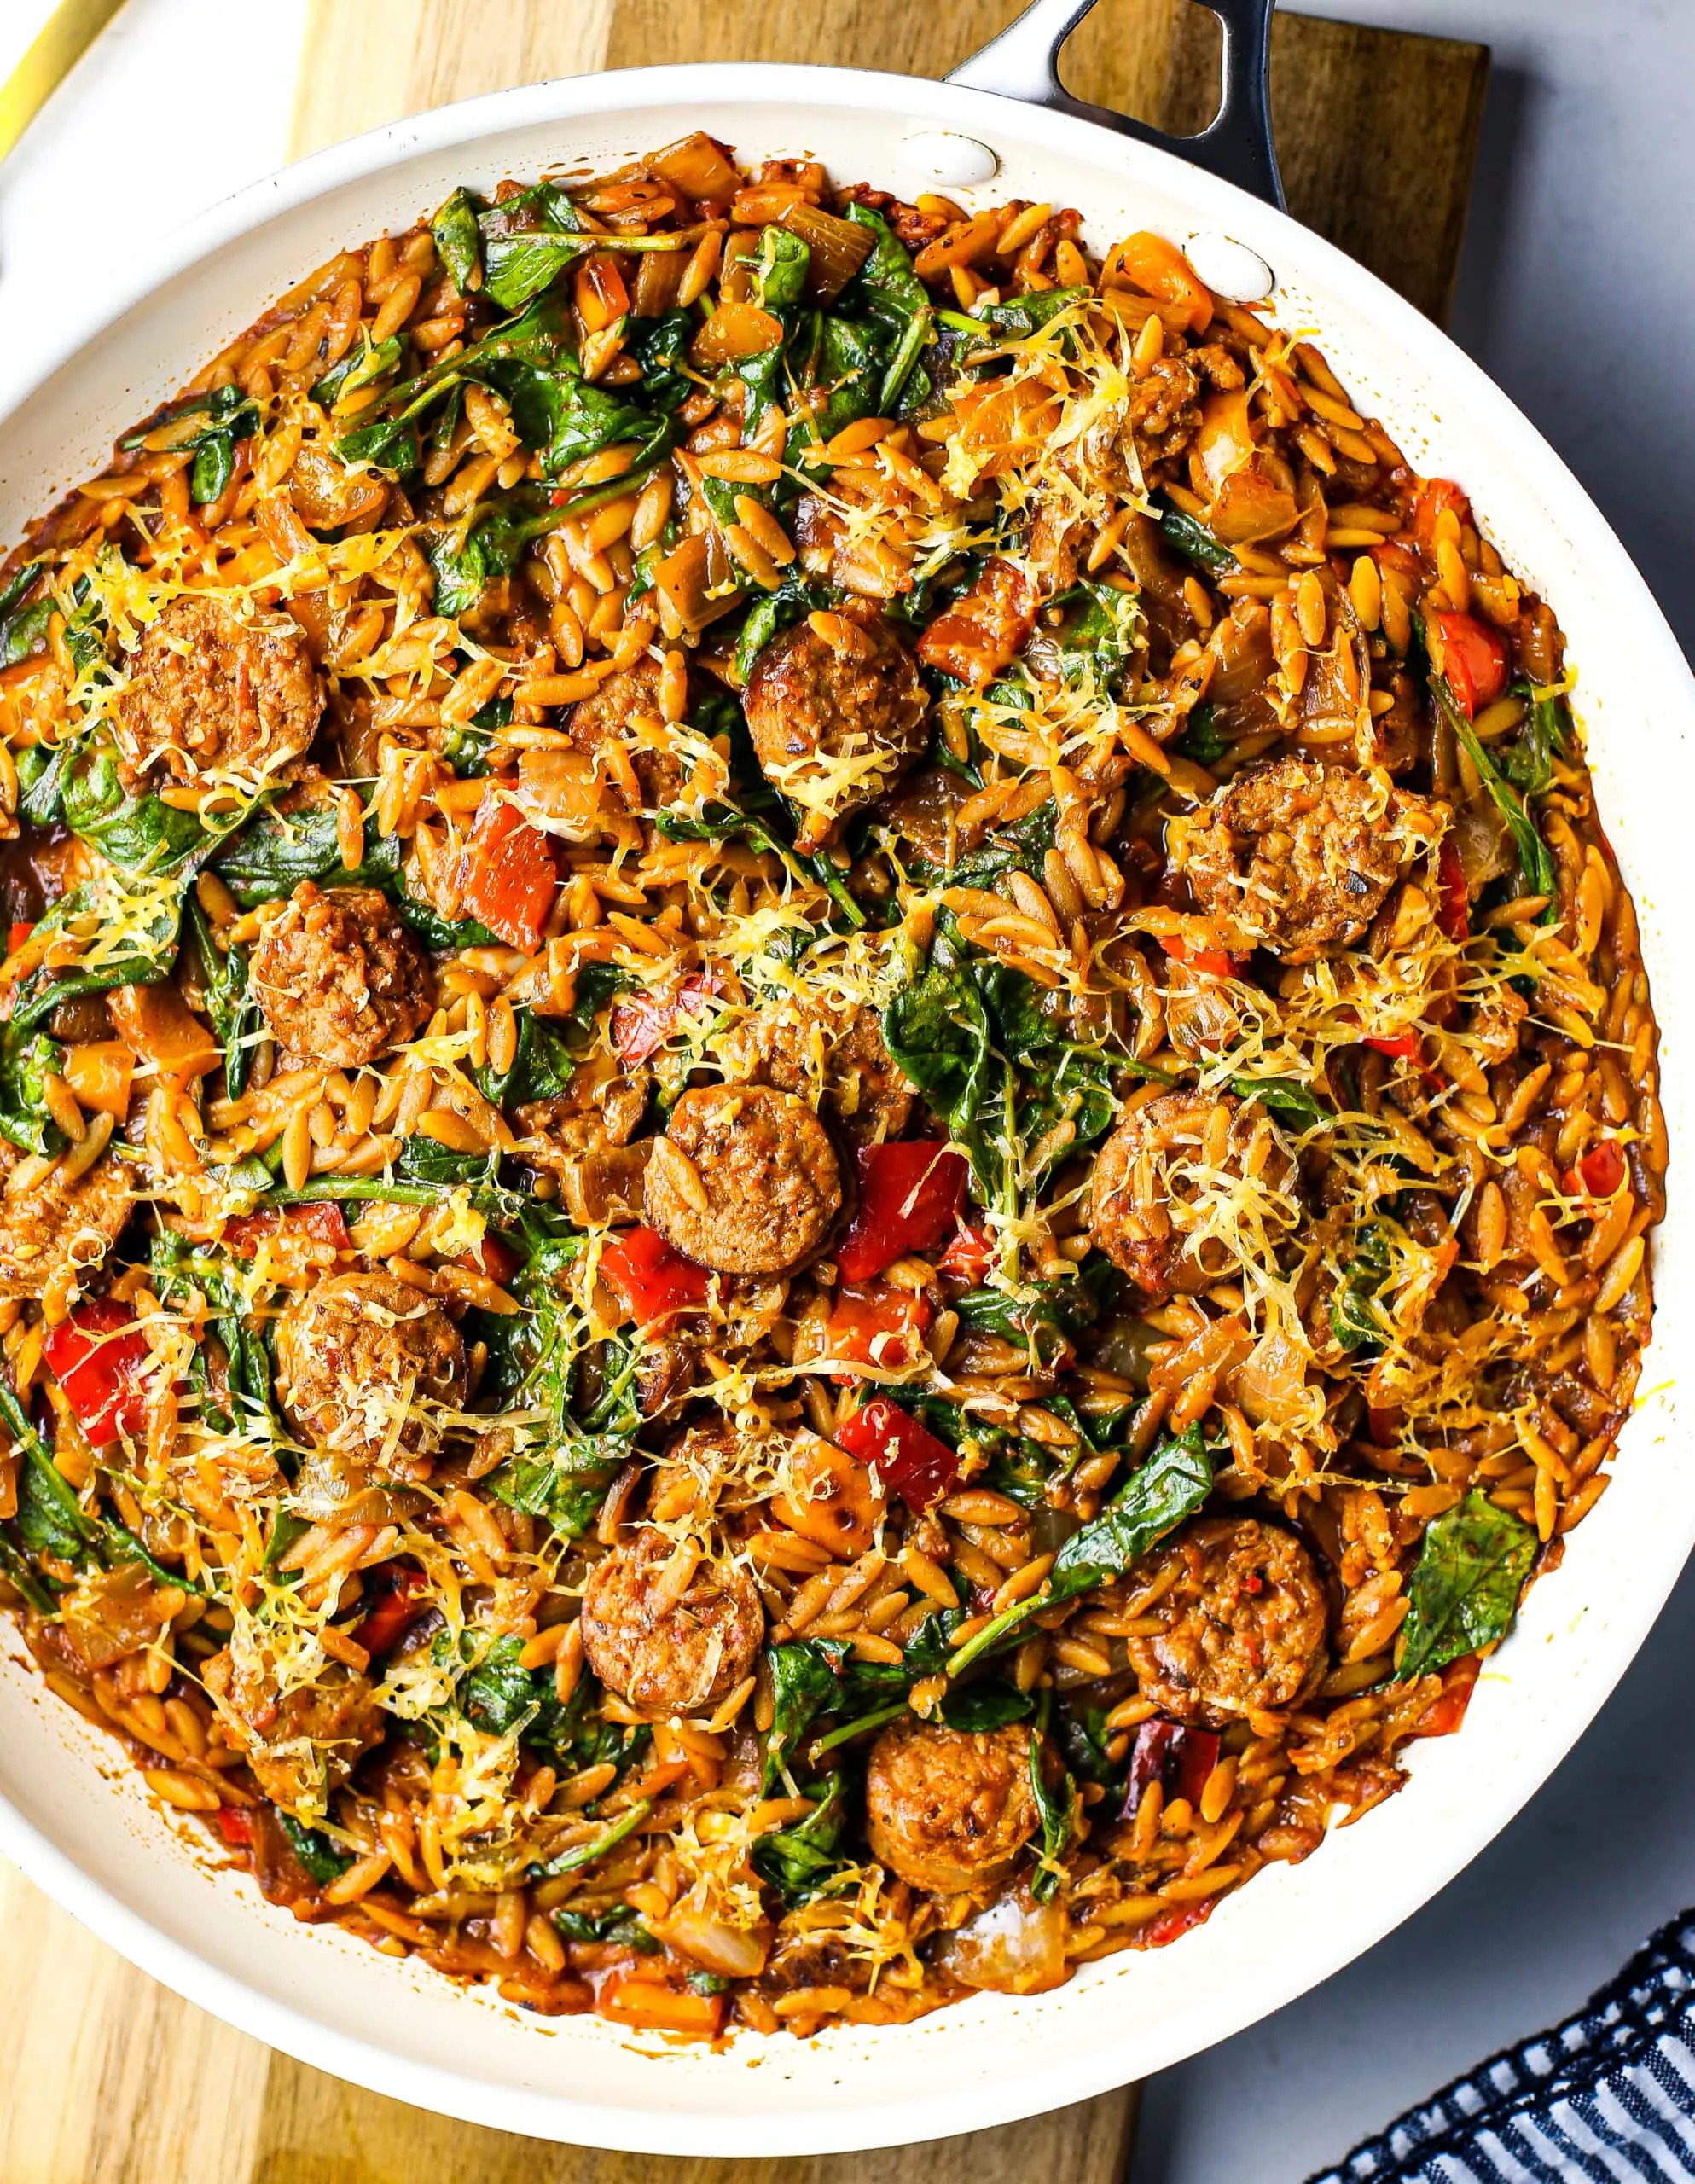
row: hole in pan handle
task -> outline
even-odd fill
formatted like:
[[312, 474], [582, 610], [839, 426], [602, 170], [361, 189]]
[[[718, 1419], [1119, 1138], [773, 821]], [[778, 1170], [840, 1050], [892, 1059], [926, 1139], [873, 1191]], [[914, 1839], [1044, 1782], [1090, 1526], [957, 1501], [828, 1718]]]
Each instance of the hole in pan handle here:
[[1096, 0], [1035, 0], [1007, 29], [952, 73], [948, 81], [1071, 114], [1170, 151], [1280, 208], [1285, 203], [1272, 135], [1268, 84], [1270, 22], [1276, 0], [1191, 0], [1207, 8], [1219, 20], [1222, 32], [1222, 102], [1210, 126], [1196, 136], [1181, 137], [1075, 97], [1063, 88], [1057, 72], [1058, 55], [1066, 39], [1094, 5]]

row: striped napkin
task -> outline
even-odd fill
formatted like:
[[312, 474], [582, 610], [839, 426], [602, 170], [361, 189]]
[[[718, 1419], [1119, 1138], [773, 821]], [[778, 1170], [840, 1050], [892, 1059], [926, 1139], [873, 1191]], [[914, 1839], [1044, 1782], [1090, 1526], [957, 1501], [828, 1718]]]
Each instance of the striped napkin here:
[[1559, 2026], [1497, 2054], [1414, 2109], [1309, 2184], [1590, 2184], [1591, 2180], [1652, 2179], [1656, 2184], [1695, 2180], [1695, 1910], [1663, 1927], [1614, 1979]]

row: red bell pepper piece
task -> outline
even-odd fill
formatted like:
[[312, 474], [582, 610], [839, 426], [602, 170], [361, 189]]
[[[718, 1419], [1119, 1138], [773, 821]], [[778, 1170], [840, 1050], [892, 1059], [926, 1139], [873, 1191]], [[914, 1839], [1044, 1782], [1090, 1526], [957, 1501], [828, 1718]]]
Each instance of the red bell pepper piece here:
[[1223, 978], [1237, 977], [1248, 959], [1234, 957], [1223, 950], [1192, 946], [1175, 933], [1161, 937], [1161, 945], [1167, 956], [1187, 967], [1208, 975]]
[[994, 1262], [996, 1243], [992, 1231], [985, 1226], [961, 1224], [937, 1263], [939, 1271], [979, 1284]]
[[223, 1229], [223, 1244], [233, 1256], [245, 1260], [257, 1258], [262, 1244], [270, 1240], [274, 1266], [285, 1281], [333, 1263], [335, 1255], [352, 1251], [351, 1242], [340, 1205], [329, 1202], [278, 1209], [268, 1208], [228, 1220]]
[[858, 1210], [836, 1254], [840, 1278], [851, 1284], [869, 1281], [906, 1254], [930, 1251], [954, 1230], [965, 1196], [969, 1165], [964, 1156], [927, 1140], [862, 1147], [856, 1154], [859, 1186]]
[[8, 953], [15, 953], [29, 938], [35, 929], [32, 922], [13, 921], [9, 926]]
[[709, 1290], [708, 1272], [676, 1251], [655, 1228], [639, 1225], [623, 1232], [602, 1251], [600, 1274], [623, 1301], [640, 1327], [705, 1303]]
[[1479, 1657], [1472, 1653], [1449, 1662], [1442, 1671], [1443, 1689], [1421, 1716], [1414, 1734], [1420, 1736], [1438, 1736], [1456, 1733], [1462, 1724], [1480, 1670]]
[[511, 946], [531, 953], [537, 948], [558, 888], [558, 873], [549, 837], [525, 820], [508, 794], [491, 784], [485, 792], [470, 834], [461, 853], [456, 874], [456, 892], [461, 909]]
[[887, 1493], [897, 1495], [911, 1511], [922, 1513], [950, 1493], [957, 1481], [960, 1460], [957, 1452], [927, 1431], [904, 1409], [885, 1396], [874, 1395], [836, 1429], [836, 1444], [869, 1466]]
[[519, 1252], [500, 1238], [486, 1233], [479, 1243], [459, 1255], [456, 1263], [467, 1270], [482, 1274], [500, 1287], [508, 1287], [524, 1263]]
[[612, 1039], [627, 1069], [645, 1063], [671, 1034], [681, 1017], [702, 1014], [708, 1000], [722, 991], [722, 982], [714, 974], [695, 974], [684, 979], [673, 994], [662, 997], [642, 994], [618, 1002], [612, 1011], [610, 1027]]
[[1168, 1945], [1194, 1927], [1204, 1922], [1215, 1908], [1220, 1898], [1215, 1896], [1196, 1902], [1177, 1904], [1158, 1916], [1141, 1931], [1142, 1946], [1158, 1948]]
[[1595, 1145], [1576, 1164], [1564, 1181], [1570, 1195], [1583, 1195], [1594, 1199], [1611, 1199], [1624, 1182], [1627, 1170], [1623, 1154], [1617, 1141], [1606, 1139]]
[[216, 1824], [225, 1842], [234, 1847], [245, 1847], [250, 1845], [253, 1839], [252, 1825], [248, 1813], [241, 1808], [220, 1804], [214, 1816]]
[[411, 1564], [393, 1561], [378, 1565], [366, 1574], [365, 1583], [374, 1603], [352, 1632], [353, 1639], [374, 1658], [388, 1653], [427, 1606], [419, 1597], [427, 1583], [422, 1572]]
[[1469, 891], [1458, 853], [1450, 840], [1443, 839], [1439, 851], [1437, 923], [1444, 936], [1457, 944], [1469, 938]]
[[1428, 550], [1434, 545], [1437, 521], [1443, 512], [1451, 510], [1462, 525], [1470, 520], [1471, 510], [1468, 497], [1453, 480], [1434, 477], [1421, 482], [1414, 497], [1411, 518], [1411, 529], [1420, 547]]
[[1419, 1035], [1410, 1030], [1390, 1037], [1367, 1037], [1361, 1043], [1370, 1048], [1391, 1059], [1406, 1061], [1427, 1079], [1433, 1082], [1440, 1082], [1440, 1073], [1424, 1061]]
[[1457, 610], [1443, 610], [1431, 616], [1432, 625], [1439, 636], [1442, 672], [1460, 706], [1468, 719], [1497, 700], [1506, 688], [1510, 671], [1505, 643], [1496, 631], [1471, 614]]
[[836, 1365], [863, 1365], [886, 1371], [899, 1371], [914, 1363], [922, 1353], [922, 1337], [934, 1316], [927, 1299], [920, 1294], [879, 1284], [863, 1289], [845, 1287], [838, 1291], [825, 1331], [827, 1355]]
[[47, 1336], [43, 1353], [91, 1447], [103, 1448], [122, 1436], [134, 1436], [141, 1431], [145, 1417], [146, 1391], [142, 1378], [150, 1353], [133, 1308], [109, 1297], [86, 1300]]
[[1133, 1821], [1148, 1789], [1158, 1780], [1168, 1800], [1181, 1798], [1195, 1807], [1217, 1761], [1220, 1745], [1219, 1734], [1155, 1717], [1140, 1725], [1132, 1748], [1122, 1819]]

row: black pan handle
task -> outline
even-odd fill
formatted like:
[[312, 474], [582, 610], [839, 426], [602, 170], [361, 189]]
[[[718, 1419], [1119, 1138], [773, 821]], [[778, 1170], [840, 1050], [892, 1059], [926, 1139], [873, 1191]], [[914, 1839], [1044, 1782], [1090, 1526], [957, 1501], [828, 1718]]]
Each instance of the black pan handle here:
[[1191, 137], [1175, 137], [1143, 123], [1074, 97], [1060, 84], [1056, 65], [1060, 47], [1095, 3], [1095, 0], [1035, 0], [1002, 33], [953, 71], [949, 82], [1042, 106], [1097, 124], [1174, 153], [1281, 209], [1285, 203], [1272, 134], [1268, 86], [1270, 23], [1276, 0], [1195, 0], [1219, 19], [1223, 35], [1222, 102], [1216, 116], [1204, 131]]

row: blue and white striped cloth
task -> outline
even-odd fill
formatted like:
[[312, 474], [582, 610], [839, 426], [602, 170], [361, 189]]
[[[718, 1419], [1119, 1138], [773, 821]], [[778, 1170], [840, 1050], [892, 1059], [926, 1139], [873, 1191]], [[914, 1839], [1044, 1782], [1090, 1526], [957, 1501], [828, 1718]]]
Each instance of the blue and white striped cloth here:
[[1616, 1978], [1561, 2025], [1494, 2057], [1406, 2115], [1309, 2184], [1588, 2184], [1642, 2179], [1669, 2184], [1695, 2179], [1695, 1910], [1663, 1927]]

